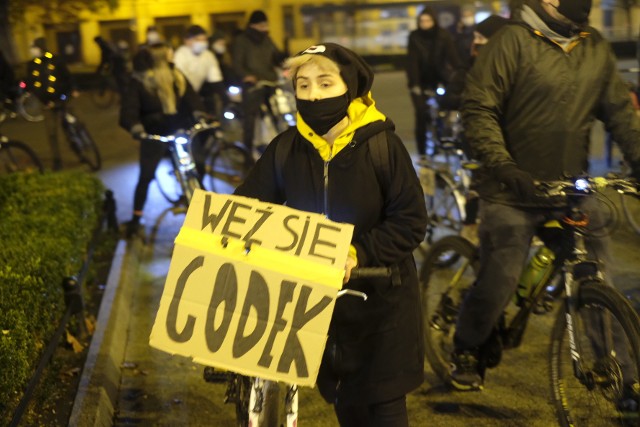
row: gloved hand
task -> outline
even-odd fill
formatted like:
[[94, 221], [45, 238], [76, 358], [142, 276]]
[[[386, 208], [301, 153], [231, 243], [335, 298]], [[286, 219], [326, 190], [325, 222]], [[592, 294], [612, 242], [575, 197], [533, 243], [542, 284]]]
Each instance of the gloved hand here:
[[528, 201], [534, 198], [536, 188], [532, 176], [527, 172], [520, 169], [515, 164], [507, 164], [499, 166], [494, 169], [493, 173], [497, 180], [506, 185], [510, 191], [516, 195], [520, 201]]
[[140, 140], [145, 139], [146, 135], [146, 133], [143, 125], [138, 123], [133, 126], [130, 130], [130, 132], [135, 139]]

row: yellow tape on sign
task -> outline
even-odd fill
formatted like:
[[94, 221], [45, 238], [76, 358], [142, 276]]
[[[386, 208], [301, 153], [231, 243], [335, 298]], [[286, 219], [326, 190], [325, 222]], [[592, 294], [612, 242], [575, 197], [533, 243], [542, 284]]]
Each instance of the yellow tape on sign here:
[[242, 197], [220, 195], [199, 191], [194, 197], [178, 237], [150, 340], [150, 345], [164, 351], [193, 358], [197, 362], [252, 376], [309, 386], [314, 386], [320, 364], [337, 292], [341, 288], [344, 268], [353, 230], [351, 225], [332, 222], [319, 215]]

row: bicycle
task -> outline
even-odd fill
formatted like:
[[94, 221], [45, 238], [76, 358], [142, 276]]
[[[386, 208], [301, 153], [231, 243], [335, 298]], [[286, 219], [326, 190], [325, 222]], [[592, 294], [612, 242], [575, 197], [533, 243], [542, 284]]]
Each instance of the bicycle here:
[[295, 97], [292, 92], [286, 89], [286, 83], [282, 80], [276, 81], [260, 80], [253, 86], [248, 89], [249, 93], [263, 88], [268, 88], [269, 92], [267, 97], [261, 105], [261, 113], [256, 122], [256, 129], [257, 147], [268, 145], [275, 136], [290, 127], [295, 125]]
[[[298, 387], [294, 384], [287, 384], [284, 400], [284, 424], [280, 424], [279, 402], [280, 386], [277, 382], [254, 377], [249, 377], [233, 372], [226, 372], [219, 374], [214, 368], [205, 368], [204, 379], [209, 382], [219, 382], [222, 375], [227, 384], [224, 403], [233, 404], [235, 408], [237, 424], [240, 427], [279, 427], [283, 425], [287, 427], [297, 427], [299, 406], [298, 397]], [[393, 273], [392, 268], [382, 267], [368, 267], [352, 269], [350, 280], [369, 278], [391, 277]], [[365, 293], [349, 289], [343, 289], [337, 292], [337, 299], [346, 295], [358, 297], [366, 301], [368, 297]]]
[[42, 102], [35, 96], [26, 90], [26, 83], [22, 81], [17, 85], [9, 98], [3, 100], [0, 115], [0, 122], [4, 121], [7, 116], [14, 118], [19, 115], [26, 120], [32, 122], [38, 122], [44, 120], [44, 113], [43, 115], [44, 106]]
[[59, 115], [64, 133], [72, 151], [74, 152], [81, 162], [87, 164], [92, 171], [97, 171], [101, 169], [102, 165], [102, 160], [100, 152], [97, 145], [83, 122], [71, 112], [68, 106], [68, 101], [65, 95], [62, 95], [61, 102], [57, 102], [52, 108]]
[[208, 135], [203, 147], [205, 159], [203, 183], [208, 190], [220, 193], [228, 194], [232, 193], [239, 184], [243, 182], [252, 166], [254, 165], [254, 160], [251, 154], [241, 142], [227, 141], [224, 137], [224, 133], [219, 126]]
[[[620, 197], [621, 206], [626, 219], [631, 228], [638, 234], [640, 234], [640, 204], [636, 198], [628, 196], [621, 192]], [[630, 173], [630, 169], [628, 165], [623, 162], [622, 165], [622, 175], [626, 176]]]
[[[11, 139], [0, 133], [0, 175], [18, 172], [24, 172], [28, 173], [37, 172], [43, 172], [43, 167], [41, 161], [32, 149], [26, 144], [20, 141]], [[12, 115], [0, 105], [0, 124], [8, 117]]]
[[198, 122], [189, 129], [176, 132], [174, 135], [141, 134], [139, 139], [155, 141], [166, 144], [169, 156], [162, 159], [156, 170], [155, 181], [162, 196], [170, 203], [175, 206], [188, 207], [196, 189], [202, 189], [201, 183], [191, 151], [191, 143], [194, 137], [201, 132], [219, 127], [217, 123]]
[[[586, 258], [584, 235], [588, 219], [577, 205], [580, 197], [602, 191], [606, 187], [638, 197], [638, 189], [626, 179], [582, 178], [574, 180], [541, 183], [537, 188], [544, 197], [565, 196], [568, 203], [562, 221], [545, 224], [540, 233], [549, 242], [556, 259], [540, 271], [530, 290], [508, 307], [481, 351], [481, 364], [487, 368], [498, 366], [503, 350], [519, 347], [531, 313], [542, 314], [553, 312], [553, 300], [564, 294], [551, 334], [549, 361], [549, 370], [553, 403], [561, 426], [584, 425], [589, 419], [595, 425], [640, 425], [638, 376], [640, 372], [640, 319], [628, 300], [616, 289], [606, 285], [599, 264]], [[446, 383], [450, 382], [448, 369], [459, 307], [469, 289], [474, 283], [478, 267], [478, 249], [460, 236], [448, 236], [432, 244], [420, 272], [425, 338], [426, 357], [434, 372]], [[451, 266], [442, 266], [439, 260], [442, 254], [454, 252], [458, 258]], [[626, 366], [634, 372], [624, 378], [620, 359], [627, 354], [633, 361]], [[628, 410], [619, 404], [628, 398], [637, 403]], [[532, 257], [522, 275], [529, 271], [535, 257]]]

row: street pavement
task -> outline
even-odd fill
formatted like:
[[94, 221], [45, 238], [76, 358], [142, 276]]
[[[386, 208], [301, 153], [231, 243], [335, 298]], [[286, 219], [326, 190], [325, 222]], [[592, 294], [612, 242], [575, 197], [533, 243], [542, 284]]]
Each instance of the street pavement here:
[[[202, 367], [183, 357], [173, 356], [149, 347], [148, 340], [167, 272], [174, 239], [184, 218], [182, 214], [164, 213], [168, 206], [153, 184], [145, 213], [147, 240], [146, 245], [137, 245], [139, 264], [133, 265], [132, 280], [128, 284], [131, 297], [126, 303], [129, 316], [127, 333], [115, 338], [125, 347], [120, 366], [120, 381], [114, 425], [221, 426], [234, 425], [234, 411], [231, 405], [223, 405], [224, 385], [205, 383], [202, 378]], [[426, 366], [424, 385], [408, 397], [411, 426], [551, 426], [555, 421], [550, 396], [547, 366], [548, 344], [552, 315], [533, 317], [520, 348], [508, 351], [499, 367], [488, 372], [485, 391], [476, 393], [455, 393], [445, 387]], [[104, 110], [96, 108], [85, 94], [73, 101], [72, 107], [94, 136], [103, 154], [104, 168], [99, 174], [106, 186], [115, 192], [118, 219], [125, 222], [130, 216], [133, 192], [137, 177], [137, 143], [124, 131], [118, 127], [118, 108], [114, 107]], [[413, 137], [412, 110], [403, 72], [377, 73], [372, 93], [381, 111], [394, 120], [397, 132], [405, 142], [410, 153], [415, 156]], [[614, 252], [617, 264], [614, 274], [616, 285], [626, 292], [635, 292], [638, 287], [640, 256], [637, 250], [640, 238], [623, 224], [614, 235]], [[2, 125], [1, 131], [8, 136], [28, 142], [50, 167], [52, 161], [45, 139], [43, 123], [30, 123], [17, 119]], [[304, 426], [337, 426], [331, 407], [322, 402], [315, 389], [302, 389], [300, 405], [300, 423]], [[594, 165], [597, 171], [604, 171], [602, 127], [594, 129]], [[64, 168], [85, 168], [73, 158], [73, 153], [63, 144]], [[157, 224], [157, 234], [151, 232]], [[416, 252], [418, 263], [421, 254]]]

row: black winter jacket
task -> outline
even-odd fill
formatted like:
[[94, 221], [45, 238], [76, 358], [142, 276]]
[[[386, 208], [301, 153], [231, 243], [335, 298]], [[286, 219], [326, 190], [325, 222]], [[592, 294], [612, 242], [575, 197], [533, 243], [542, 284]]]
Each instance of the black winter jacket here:
[[[325, 163], [313, 145], [297, 132], [282, 171], [283, 188], [279, 188], [275, 170], [275, 151], [282, 134], [271, 143], [236, 193], [274, 203], [285, 203], [292, 208], [327, 214], [331, 220], [355, 224], [352, 244], [356, 247], [360, 267], [398, 265], [402, 284], [393, 287], [389, 279], [355, 280], [348, 282], [347, 287], [364, 291], [370, 298], [366, 301], [349, 297], [337, 299], [329, 333], [329, 337], [317, 382], [320, 391], [327, 401], [333, 402], [336, 396], [344, 402], [361, 403], [381, 402], [401, 396], [418, 387], [423, 382], [423, 350], [418, 281], [412, 252], [424, 238], [427, 219], [422, 191], [410, 158], [402, 142], [392, 130], [394, 125], [388, 120], [370, 123], [357, 130], [351, 142], [328, 162], [328, 179], [326, 189], [323, 176]], [[379, 132], [386, 132], [388, 140], [391, 182], [384, 186], [379, 183], [369, 150], [369, 138]], [[323, 212], [325, 193], [328, 198], [328, 212]]]
[[462, 116], [466, 135], [476, 158], [484, 165], [478, 174], [480, 196], [494, 202], [523, 206], [549, 205], [550, 201], [521, 202], [492, 176], [492, 170], [500, 165], [513, 164], [540, 180], [560, 179], [564, 174], [575, 175], [588, 171], [591, 129], [595, 119], [602, 120], [622, 150], [627, 160], [637, 166], [640, 161], [640, 123], [631, 103], [628, 88], [617, 72], [616, 59], [607, 41], [593, 28], [586, 29], [566, 51], [542, 32], [522, 22], [518, 25], [509, 25], [493, 37], [481, 52], [467, 76], [463, 97]]
[[419, 86], [423, 89], [435, 90], [439, 84], [447, 84], [455, 71], [461, 67], [461, 63], [456, 51], [456, 47], [453, 39], [450, 33], [446, 30], [439, 27], [434, 28], [435, 34], [431, 37], [423, 36], [424, 32], [418, 29], [413, 31], [409, 34], [408, 46], [407, 69], [406, 68], [408, 83], [409, 87]]
[[268, 35], [260, 34], [256, 29], [248, 28], [242, 33], [238, 35], [234, 42], [232, 51], [233, 69], [237, 77], [241, 80], [248, 75], [253, 75], [259, 80], [277, 81], [278, 77], [275, 68], [282, 63], [286, 55], [278, 49], [272, 40]]
[[196, 119], [203, 114], [204, 109], [201, 99], [194, 91], [190, 84], [186, 80], [186, 89], [183, 95], [179, 97], [176, 87], [177, 105], [177, 115], [168, 115], [163, 113], [161, 102], [157, 94], [149, 92], [145, 87], [138, 74], [134, 73], [134, 77], [131, 80], [127, 91], [123, 96], [120, 113], [120, 125], [126, 130], [130, 132], [135, 125], [142, 124], [145, 132], [150, 134], [169, 135], [173, 134], [180, 129], [188, 128], [194, 124]]

